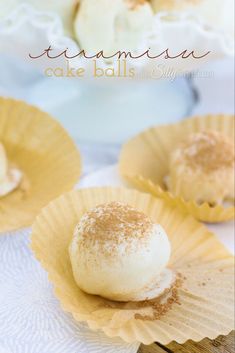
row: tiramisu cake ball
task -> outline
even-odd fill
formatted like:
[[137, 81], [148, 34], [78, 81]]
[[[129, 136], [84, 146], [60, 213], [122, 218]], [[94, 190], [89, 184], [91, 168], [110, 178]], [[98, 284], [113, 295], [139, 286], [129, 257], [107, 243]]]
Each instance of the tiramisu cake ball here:
[[14, 190], [18, 187], [21, 181], [22, 177], [22, 173], [17, 169], [9, 166], [9, 162], [7, 158], [6, 152], [4, 147], [0, 142], [0, 198], [8, 194]]
[[75, 35], [80, 45], [80, 47], [90, 53], [96, 54], [103, 49], [105, 55], [112, 55], [118, 51], [131, 51], [138, 48], [144, 35], [151, 27], [154, 15], [153, 10], [150, 4], [147, 0], [90, 0], [80, 0], [79, 5], [74, 24]]
[[213, 204], [219, 204], [225, 201], [234, 200], [234, 175], [235, 157], [234, 142], [220, 132], [205, 131], [191, 134], [171, 153], [170, 160], [169, 176], [167, 178], [167, 185], [172, 194], [183, 198], [186, 200], [192, 200], [198, 203], [207, 202]]
[[89, 294], [98, 295], [111, 300], [127, 302], [128, 301], [141, 301], [155, 298], [164, 293], [164, 291], [171, 288], [175, 281], [175, 274], [167, 267], [170, 256], [171, 249], [168, 237], [163, 228], [158, 224], [153, 223], [144, 213], [140, 212], [129, 206], [118, 202], [113, 202], [98, 206], [83, 215], [75, 229], [73, 238], [70, 247], [70, 257], [75, 280], [80, 289]]

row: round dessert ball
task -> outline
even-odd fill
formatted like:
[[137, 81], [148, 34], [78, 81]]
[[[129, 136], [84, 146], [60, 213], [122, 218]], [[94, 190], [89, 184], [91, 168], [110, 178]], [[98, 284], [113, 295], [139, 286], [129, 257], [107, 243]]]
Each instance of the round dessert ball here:
[[169, 176], [167, 179], [168, 188], [175, 196], [180, 196], [186, 200], [193, 200], [198, 203], [207, 202], [213, 204], [218, 204], [228, 200], [234, 200], [234, 170], [235, 154], [233, 141], [221, 133], [209, 131], [211, 132], [202, 132], [190, 134], [187, 139], [180, 144], [172, 153], [170, 157], [170, 163]]
[[98, 295], [111, 300], [120, 301], [140, 301], [154, 298], [162, 294], [166, 289], [171, 287], [174, 276], [171, 270], [166, 268], [170, 257], [171, 248], [167, 235], [161, 226], [153, 223], [146, 215], [125, 204], [113, 202], [104, 205], [100, 205], [83, 215], [74, 232], [73, 240], [70, 245], [70, 257], [75, 280], [80, 289], [89, 294]]
[[17, 188], [20, 183], [22, 178], [22, 174], [18, 169], [14, 168], [10, 168], [9, 165], [6, 153], [4, 146], [0, 143], [0, 197], [2, 197], [6, 195], [12, 191]]
[[151, 28], [154, 17], [153, 10], [148, 0], [111, 0], [81, 0], [79, 4], [78, 11], [75, 18], [74, 25], [74, 29], [75, 35], [82, 49], [91, 54], [95, 54], [103, 50], [105, 56], [112, 55], [118, 51], [132, 51], [139, 47], [144, 36]]
[[7, 158], [6, 155], [5, 150], [2, 144], [0, 142], [0, 181], [4, 179], [7, 173], [8, 166], [7, 162]]

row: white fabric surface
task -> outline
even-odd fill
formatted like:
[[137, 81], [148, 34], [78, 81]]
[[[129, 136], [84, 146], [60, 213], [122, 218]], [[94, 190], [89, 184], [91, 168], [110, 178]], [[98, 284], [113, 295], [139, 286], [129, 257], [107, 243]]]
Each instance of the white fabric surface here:
[[30, 249], [30, 228], [18, 231], [0, 235], [0, 353], [136, 353], [139, 347], [139, 343], [127, 344], [120, 339], [112, 339], [108, 338], [101, 332], [94, 332], [87, 328], [86, 324], [82, 323], [77, 323], [70, 314], [63, 312], [58, 301], [53, 294], [53, 287], [49, 281], [46, 273], [35, 258]]

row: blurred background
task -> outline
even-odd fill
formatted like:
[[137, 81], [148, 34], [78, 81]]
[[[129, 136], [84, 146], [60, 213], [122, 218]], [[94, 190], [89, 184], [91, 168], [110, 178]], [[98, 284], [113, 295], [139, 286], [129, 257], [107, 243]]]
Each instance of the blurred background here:
[[[83, 154], [85, 174], [116, 162], [121, 144], [130, 137], [148, 127], [158, 124], [172, 123], [196, 114], [219, 113], [227, 113], [234, 114], [234, 35], [233, 0], [217, 1], [202, 0], [193, 4], [186, 1], [147, 1], [137, 6], [138, 1], [114, 0], [110, 7], [110, 0], [75, 0], [41, 1], [0, 0], [0, 95], [24, 100], [50, 113], [63, 124], [78, 144]], [[83, 78], [49, 77], [44, 74], [48, 67], [62, 67], [65, 71], [67, 63], [63, 58], [51, 61], [45, 57], [38, 60], [29, 59], [29, 53], [39, 54], [50, 45], [56, 54], [67, 48], [73, 53], [78, 53], [82, 48], [93, 54], [102, 49], [111, 54], [118, 50], [126, 50], [135, 53], [142, 53], [149, 48], [156, 54], [168, 48], [174, 53], [179, 53], [185, 49], [199, 53], [210, 51], [209, 55], [200, 60], [188, 60], [180, 59], [168, 61], [163, 58], [156, 60], [141, 59], [128, 63], [137, 73], [134, 78], [105, 78], [95, 79], [90, 74]], [[90, 62], [70, 60], [69, 65], [76, 67], [83, 65], [88, 73], [92, 70]], [[112, 67], [117, 71], [117, 62], [99, 62], [102, 68]], [[159, 75], [153, 75], [157, 68]]]

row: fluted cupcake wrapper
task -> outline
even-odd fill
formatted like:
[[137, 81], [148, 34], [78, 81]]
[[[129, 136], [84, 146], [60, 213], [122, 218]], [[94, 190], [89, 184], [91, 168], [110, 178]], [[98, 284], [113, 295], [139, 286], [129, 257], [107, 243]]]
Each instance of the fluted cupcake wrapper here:
[[174, 150], [178, 143], [184, 139], [188, 134], [201, 131], [220, 131], [234, 140], [234, 116], [216, 115], [209, 115], [207, 116], [191, 118], [175, 124], [153, 127], [141, 133], [129, 141], [124, 145], [120, 156], [119, 169], [122, 176], [132, 185], [145, 192], [149, 192], [155, 196], [160, 197], [176, 205], [183, 211], [188, 212], [199, 220], [212, 223], [225, 221], [233, 219], [235, 215], [235, 210], [234, 206], [225, 207], [224, 205], [211, 206], [207, 203], [198, 204], [194, 201], [186, 201], [182, 198], [175, 196], [166, 190], [164, 184], [164, 178], [169, 174], [169, 154]]
[[15, 165], [22, 171], [24, 176], [22, 183], [18, 189], [4, 197], [0, 199], [0, 232], [4, 232], [31, 225], [39, 211], [51, 200], [64, 192], [71, 190], [78, 180], [81, 172], [81, 164], [79, 152], [71, 139], [59, 123], [47, 114], [34, 107], [22, 102], [11, 99], [0, 98], [0, 141], [5, 147], [9, 161]]
[[[190, 339], [199, 341], [206, 337], [215, 338], [221, 334], [227, 335], [234, 327], [234, 265], [233, 258], [220, 243], [215, 236], [188, 214], [181, 212], [166, 201], [138, 191], [122, 188], [94, 188], [74, 191], [70, 192], [51, 202], [40, 214], [33, 225], [32, 238], [32, 248], [37, 258], [48, 272], [55, 289], [55, 293], [65, 311], [71, 312], [75, 319], [79, 321], [86, 321], [92, 330], [102, 329], [110, 338], [118, 336], [128, 342], [138, 341], [148, 345], [155, 341], [165, 344], [175, 341], [182, 343]], [[72, 238], [74, 229], [83, 214], [95, 206], [112, 201], [117, 201], [125, 203], [150, 216], [154, 222], [162, 225], [168, 234], [172, 247], [172, 253], [169, 265], [182, 276], [182, 285], [178, 290], [178, 302], [173, 304], [169, 310], [159, 318], [151, 321], [136, 318], [136, 314], [148, 314], [149, 307], [134, 307], [121, 303], [111, 302], [100, 297], [86, 294], [76, 285], [73, 275], [69, 255], [68, 248]]]

